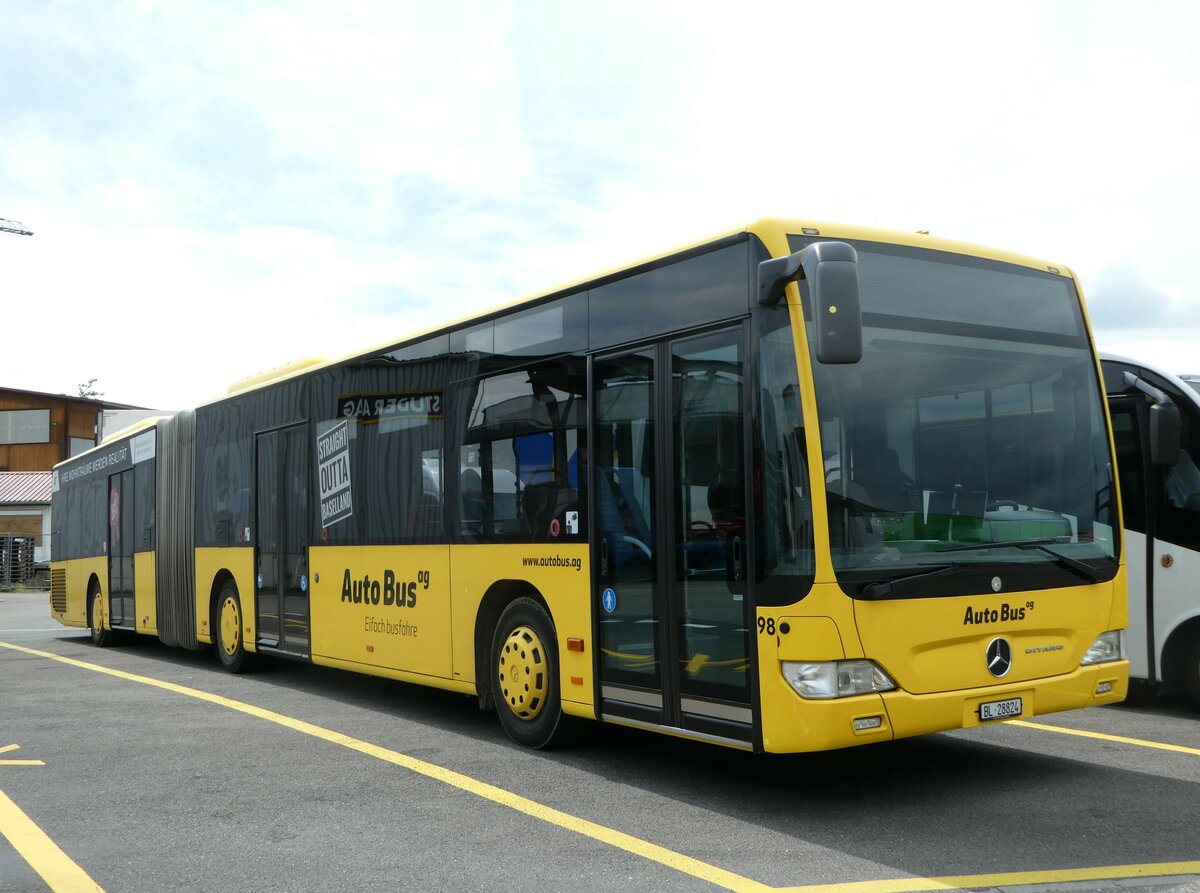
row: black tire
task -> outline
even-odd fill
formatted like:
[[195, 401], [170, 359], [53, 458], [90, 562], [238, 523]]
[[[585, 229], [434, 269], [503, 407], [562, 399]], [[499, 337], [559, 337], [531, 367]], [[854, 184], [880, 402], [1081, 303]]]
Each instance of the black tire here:
[[94, 584], [89, 588], [88, 599], [88, 622], [92, 644], [97, 647], [105, 647], [113, 642], [115, 634], [112, 630], [105, 628], [104, 619], [106, 613], [103, 592], [99, 584]]
[[1193, 704], [1200, 710], [1200, 635], [1196, 636], [1186, 650], [1185, 661], [1183, 669], [1183, 676], [1184, 686]]
[[561, 707], [556, 635], [552, 620], [541, 604], [529, 597], [521, 597], [509, 604], [502, 613], [497, 623], [492, 642], [490, 669], [493, 699], [502, 725], [509, 736], [517, 743], [535, 749], [550, 747], [563, 742], [567, 735], [567, 725]]
[[222, 587], [213, 611], [213, 631], [215, 651], [224, 669], [229, 672], [236, 674], [250, 671], [254, 668], [257, 656], [246, 651], [244, 644], [244, 621], [237, 584], [232, 579], [226, 581]]

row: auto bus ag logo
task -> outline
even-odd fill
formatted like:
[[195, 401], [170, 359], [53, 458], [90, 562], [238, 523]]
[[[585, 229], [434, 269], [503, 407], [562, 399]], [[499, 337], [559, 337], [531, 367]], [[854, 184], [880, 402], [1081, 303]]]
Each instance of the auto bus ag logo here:
[[1024, 606], [1012, 605], [1004, 603], [997, 608], [974, 608], [967, 606], [962, 625], [978, 625], [1001, 622], [1018, 621], [1026, 619], [1026, 613], [1033, 608], [1033, 602], [1027, 602]]
[[345, 568], [343, 575], [341, 597], [342, 603], [393, 606], [397, 608], [415, 608], [417, 604], [417, 594], [418, 586], [425, 590], [429, 589], [431, 577], [429, 570], [419, 570], [416, 575], [416, 579], [401, 580], [392, 569], [384, 569], [382, 580], [373, 578], [367, 573], [360, 579], [352, 578], [350, 568]]

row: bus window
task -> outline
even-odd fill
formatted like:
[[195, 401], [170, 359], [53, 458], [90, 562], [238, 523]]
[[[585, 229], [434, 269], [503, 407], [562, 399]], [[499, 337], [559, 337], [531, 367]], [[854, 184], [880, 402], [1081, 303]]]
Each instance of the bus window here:
[[808, 592], [815, 569], [811, 499], [807, 489], [808, 474], [804, 421], [791, 328], [779, 314], [759, 314], [755, 324], [768, 328], [758, 335], [758, 423], [762, 432], [754, 442], [759, 453], [753, 464], [757, 469], [751, 495], [762, 533], [757, 539], [756, 583], [759, 604], [790, 603]]
[[1166, 541], [1194, 550], [1200, 548], [1200, 453], [1200, 440], [1194, 413], [1183, 413], [1182, 422], [1182, 447], [1177, 463], [1162, 470], [1160, 496], [1161, 502], [1158, 536]]
[[1145, 482], [1146, 478], [1141, 435], [1137, 420], [1136, 404], [1128, 401], [1111, 404], [1110, 409], [1122, 504], [1124, 525], [1127, 529], [1145, 534], [1147, 530]]
[[459, 387], [460, 405], [467, 409], [459, 453], [459, 519], [461, 535], [470, 542], [528, 542], [581, 541], [584, 536], [579, 463], [584, 434], [582, 389], [585, 382], [582, 359], [567, 358], [462, 383]]
[[155, 485], [156, 463], [153, 457], [135, 467], [135, 484], [134, 520], [135, 532], [135, 551], [146, 551], [155, 549]]
[[323, 534], [323, 541], [334, 544], [361, 543], [366, 545], [437, 542], [444, 538], [441, 481], [445, 363], [440, 357], [425, 357], [415, 350], [373, 356], [322, 374], [314, 386], [318, 435], [345, 420], [348, 424], [353, 515], [331, 525]]
[[858, 249], [866, 352], [857, 365], [813, 367], [824, 457], [830, 546], [838, 578], [848, 595], [871, 595], [862, 588], [944, 562], [952, 549], [958, 562], [976, 561], [978, 573], [947, 575], [933, 582], [939, 594], [964, 594], [990, 581], [982, 566], [1003, 563], [1006, 585], [1037, 589], [1068, 585], [1079, 573], [1053, 554], [1003, 545], [1044, 539], [1106, 580], [1117, 572], [1110, 457], [1093, 364], [1072, 284], [1066, 279], [969, 260], [924, 257], [898, 248], [863, 245]]

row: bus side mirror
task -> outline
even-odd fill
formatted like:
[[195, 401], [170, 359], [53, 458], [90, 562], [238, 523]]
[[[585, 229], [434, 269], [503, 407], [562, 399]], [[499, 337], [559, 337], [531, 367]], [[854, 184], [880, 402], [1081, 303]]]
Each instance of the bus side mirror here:
[[807, 281], [814, 323], [817, 361], [823, 364], [855, 364], [862, 358], [862, 326], [856, 251], [847, 243], [830, 241], [813, 243], [802, 250], [786, 257], [763, 261], [758, 266], [758, 302], [765, 306], [774, 306], [782, 297], [787, 283], [803, 278]]
[[1181, 445], [1181, 419], [1179, 409], [1173, 402], [1163, 404], [1154, 404], [1149, 407], [1149, 443], [1150, 457], [1153, 464], [1159, 466], [1174, 466], [1179, 460]]
[[1123, 382], [1128, 388], [1135, 388], [1149, 398], [1149, 450], [1151, 462], [1157, 466], [1172, 466], [1179, 461], [1182, 438], [1180, 409], [1167, 394], [1144, 381], [1130, 371], [1124, 371]]

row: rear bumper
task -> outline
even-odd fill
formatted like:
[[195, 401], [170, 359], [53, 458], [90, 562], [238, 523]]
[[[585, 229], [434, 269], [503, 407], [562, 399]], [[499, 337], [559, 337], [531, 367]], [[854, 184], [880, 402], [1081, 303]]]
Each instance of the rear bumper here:
[[[1129, 661], [1118, 661], [1080, 668], [1068, 674], [1043, 679], [992, 686], [987, 688], [917, 695], [902, 691], [825, 701], [800, 699], [779, 673], [779, 683], [787, 692], [778, 691], [774, 685], [763, 687], [763, 745], [766, 752], [784, 753], [833, 749], [995, 723], [979, 719], [979, 704], [1021, 697], [1022, 713], [1012, 719], [1120, 702], [1128, 695]], [[878, 728], [855, 731], [854, 720], [881, 719]], [[1098, 694], [1097, 690], [1107, 682], [1109, 690]]]

